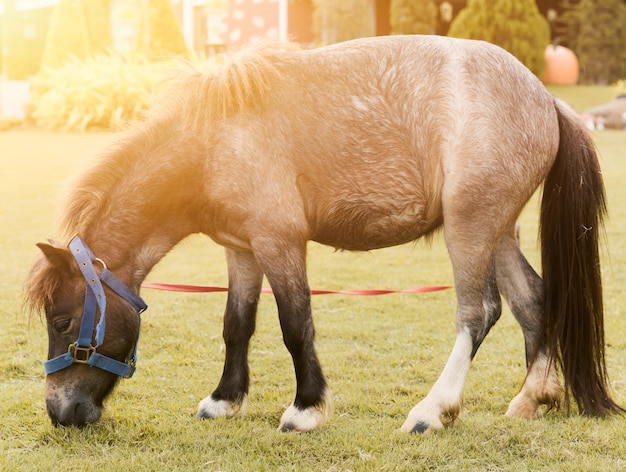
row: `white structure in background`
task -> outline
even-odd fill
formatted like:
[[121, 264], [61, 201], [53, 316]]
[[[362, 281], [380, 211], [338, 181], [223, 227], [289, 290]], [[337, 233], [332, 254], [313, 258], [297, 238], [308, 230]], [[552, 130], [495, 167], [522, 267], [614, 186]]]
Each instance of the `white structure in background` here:
[[30, 94], [28, 81], [14, 80], [0, 80], [0, 116], [5, 118], [23, 120], [26, 116], [26, 108], [29, 101]]

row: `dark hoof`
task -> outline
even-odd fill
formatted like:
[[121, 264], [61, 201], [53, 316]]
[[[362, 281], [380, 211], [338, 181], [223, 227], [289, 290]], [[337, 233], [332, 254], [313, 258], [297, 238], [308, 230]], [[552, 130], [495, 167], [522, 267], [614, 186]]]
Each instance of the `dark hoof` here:
[[291, 432], [295, 430], [295, 425], [294, 425], [290, 423], [285, 423], [280, 429], [281, 432]]
[[425, 422], [419, 421], [413, 428], [410, 432], [410, 434], [414, 434], [417, 433], [422, 434], [428, 429], [429, 425]]

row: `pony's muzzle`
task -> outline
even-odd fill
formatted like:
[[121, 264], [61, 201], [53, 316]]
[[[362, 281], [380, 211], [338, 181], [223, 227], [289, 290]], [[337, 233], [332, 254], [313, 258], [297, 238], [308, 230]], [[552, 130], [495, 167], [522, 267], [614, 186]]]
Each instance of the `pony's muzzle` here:
[[101, 415], [101, 408], [95, 406], [86, 402], [75, 401], [61, 407], [54, 402], [46, 401], [47, 411], [51, 421], [55, 427], [60, 426], [77, 426], [81, 427], [97, 421]]
[[46, 391], [46, 407], [49, 418], [54, 426], [84, 426], [90, 423], [96, 422], [101, 416], [103, 406], [95, 404], [92, 398], [82, 392], [70, 387], [59, 389], [47, 382]]

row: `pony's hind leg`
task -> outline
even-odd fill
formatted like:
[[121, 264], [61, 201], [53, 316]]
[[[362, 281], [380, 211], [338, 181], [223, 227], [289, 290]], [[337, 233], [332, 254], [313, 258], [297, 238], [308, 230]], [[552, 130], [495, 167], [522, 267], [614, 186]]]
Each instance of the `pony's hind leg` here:
[[244, 414], [247, 407], [249, 380], [249, 371], [247, 358], [249, 342], [255, 328], [257, 306], [262, 284], [263, 273], [251, 252], [226, 249], [229, 278], [229, 289], [227, 303], [224, 316], [223, 336], [225, 344], [225, 362], [222, 377], [215, 391], [199, 403], [197, 417], [202, 418], [212, 418], [224, 416], [234, 416]]
[[[501, 313], [501, 301], [496, 282], [495, 271], [493, 262], [476, 262], [462, 269], [455, 267], [458, 306], [457, 311], [457, 337], [451, 354], [440, 376], [426, 397], [412, 409], [402, 427], [403, 431], [411, 433], [427, 433], [442, 429], [456, 420], [462, 408], [465, 381], [472, 360], [486, 335], [499, 318]], [[453, 265], [458, 256], [451, 250]]]
[[282, 415], [279, 428], [283, 432], [301, 432], [310, 431], [321, 427], [328, 421], [332, 408], [332, 399], [314, 347], [314, 326], [311, 312], [310, 293], [305, 270], [305, 262], [306, 246], [291, 243], [281, 245], [280, 249], [275, 247], [276, 241], [263, 238], [258, 244], [256, 255], [272, 288], [277, 305], [284, 343], [292, 357], [296, 379], [296, 394], [293, 403]]
[[524, 384], [520, 392], [511, 402], [506, 414], [513, 417], [536, 418], [542, 414], [542, 405], [557, 406], [562, 395], [562, 390], [555, 367], [551, 360], [546, 348], [546, 341], [543, 329], [543, 281], [530, 265], [522, 253], [515, 236], [515, 229], [512, 225], [502, 239], [496, 253], [496, 265], [497, 283], [512, 312], [522, 329], [525, 342], [526, 363], [528, 371]]

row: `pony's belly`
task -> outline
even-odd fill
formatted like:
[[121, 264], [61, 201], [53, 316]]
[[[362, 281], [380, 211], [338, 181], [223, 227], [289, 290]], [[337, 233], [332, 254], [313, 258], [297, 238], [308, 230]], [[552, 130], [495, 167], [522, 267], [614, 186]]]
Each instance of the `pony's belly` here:
[[363, 251], [398, 245], [413, 241], [434, 231], [440, 226], [440, 220], [435, 218], [426, 219], [421, 215], [414, 215], [390, 214], [386, 215], [371, 216], [366, 218], [356, 215], [352, 218], [348, 217], [329, 219], [326, 224], [318, 226], [311, 239], [322, 244], [328, 245], [339, 249]]

